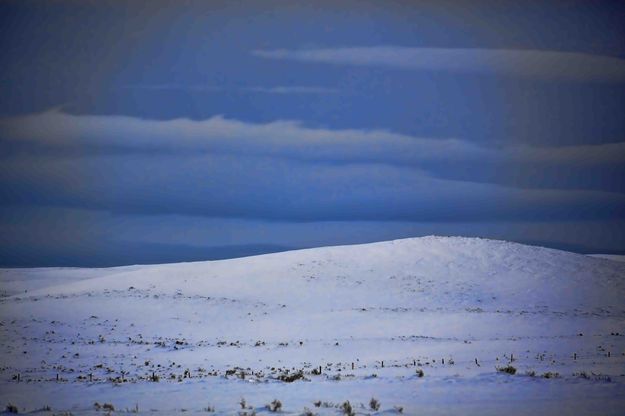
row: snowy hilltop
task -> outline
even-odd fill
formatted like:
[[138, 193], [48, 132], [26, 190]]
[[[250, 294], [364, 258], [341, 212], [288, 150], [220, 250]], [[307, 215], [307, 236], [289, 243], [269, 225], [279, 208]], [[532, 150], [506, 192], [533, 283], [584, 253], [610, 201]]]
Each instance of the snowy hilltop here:
[[420, 414], [530, 414], [535, 413], [620, 414], [625, 406], [625, 263], [539, 247], [485, 239], [433, 236], [359, 245], [316, 248], [228, 260], [97, 269], [65, 268], [5, 269], [0, 272], [0, 377], [0, 399], [28, 412], [48, 407], [77, 414], [98, 412], [106, 402], [119, 410], [182, 412], [214, 411], [218, 414], [280, 412], [290, 414], [349, 414], [389, 413]]

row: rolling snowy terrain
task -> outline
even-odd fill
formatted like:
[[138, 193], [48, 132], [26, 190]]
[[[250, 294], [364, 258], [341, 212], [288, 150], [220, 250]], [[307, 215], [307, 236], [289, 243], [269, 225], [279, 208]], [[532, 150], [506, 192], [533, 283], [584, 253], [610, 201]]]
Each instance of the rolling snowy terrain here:
[[[314, 414], [343, 414], [342, 404], [348, 400], [356, 414], [507, 414], [625, 414], [625, 263], [544, 248], [491, 240], [451, 237], [426, 237], [360, 245], [318, 248], [228, 260], [101, 269], [52, 268], [40, 269], [5, 269], [0, 271], [0, 405], [13, 403], [22, 413], [50, 407], [48, 413], [102, 413], [95, 404], [112, 404], [117, 411], [168, 414], [177, 412], [230, 414], [270, 412], [265, 406], [277, 398], [283, 414], [302, 414], [307, 407]], [[378, 411], [370, 409], [371, 397], [381, 402]]]

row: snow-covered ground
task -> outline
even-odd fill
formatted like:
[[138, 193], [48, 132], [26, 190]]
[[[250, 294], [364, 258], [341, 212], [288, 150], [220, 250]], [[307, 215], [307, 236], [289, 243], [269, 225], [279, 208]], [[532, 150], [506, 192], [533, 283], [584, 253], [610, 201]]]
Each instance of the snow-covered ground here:
[[[341, 414], [340, 404], [349, 401], [357, 414], [377, 413], [368, 406], [372, 396], [380, 402], [379, 414], [499, 414], [625, 414], [625, 263], [549, 249], [491, 240], [449, 237], [426, 237], [360, 245], [319, 248], [219, 261], [97, 269], [4, 269], [0, 273], [0, 404], [13, 403], [22, 411], [35, 411], [49, 405], [52, 412], [99, 413], [94, 403], [110, 403], [119, 411], [204, 413], [210, 405], [217, 414], [270, 413], [264, 406], [275, 399], [281, 400], [283, 414], [301, 414], [306, 407], [316, 414]], [[516, 369], [515, 375], [497, 371], [510, 365]], [[240, 406], [241, 397], [247, 402], [245, 411]]]

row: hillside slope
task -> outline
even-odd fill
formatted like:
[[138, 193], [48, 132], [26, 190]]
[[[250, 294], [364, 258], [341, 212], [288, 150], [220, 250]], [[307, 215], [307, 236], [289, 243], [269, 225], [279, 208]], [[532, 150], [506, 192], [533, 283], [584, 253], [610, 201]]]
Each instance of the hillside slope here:
[[526, 307], [574, 308], [581, 305], [588, 307], [618, 307], [625, 295], [625, 266], [562, 251], [501, 241], [454, 237], [426, 237], [369, 244], [317, 248], [228, 260], [104, 269], [89, 269], [97, 276], [65, 284], [31, 290], [29, 295], [54, 294], [77, 294], [93, 291], [127, 289], [129, 285], [146, 290], [154, 286], [166, 293], [183, 292], [196, 295], [247, 296], [284, 303], [296, 295], [310, 301], [330, 290], [337, 294], [345, 293], [346, 297], [336, 296], [331, 302], [352, 304], [352, 297], [363, 297], [379, 306], [434, 306], [457, 307], [481, 305], [498, 308], [522, 305]]

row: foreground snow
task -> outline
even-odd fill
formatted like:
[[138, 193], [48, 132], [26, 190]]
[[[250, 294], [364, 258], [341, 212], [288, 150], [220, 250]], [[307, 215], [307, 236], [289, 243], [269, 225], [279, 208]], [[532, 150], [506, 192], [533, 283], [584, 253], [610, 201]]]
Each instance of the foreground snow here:
[[[623, 414], [625, 397], [625, 264], [561, 251], [482, 239], [426, 237], [371, 244], [311, 249], [220, 261], [99, 269], [7, 269], [0, 272], [0, 320], [0, 400], [33, 411], [44, 406], [79, 413], [96, 412], [94, 402], [111, 403], [118, 409], [201, 412], [210, 405], [220, 414], [237, 413], [241, 396], [257, 413], [268, 412], [263, 406], [277, 398], [283, 403], [282, 413], [299, 414], [307, 407], [318, 414], [340, 414], [337, 406], [349, 399], [357, 413], [373, 413], [368, 404], [372, 396], [382, 402], [379, 412], [413, 414], [545, 414]], [[518, 370], [514, 376], [495, 370], [510, 364]], [[300, 370], [303, 377], [288, 383]]]

